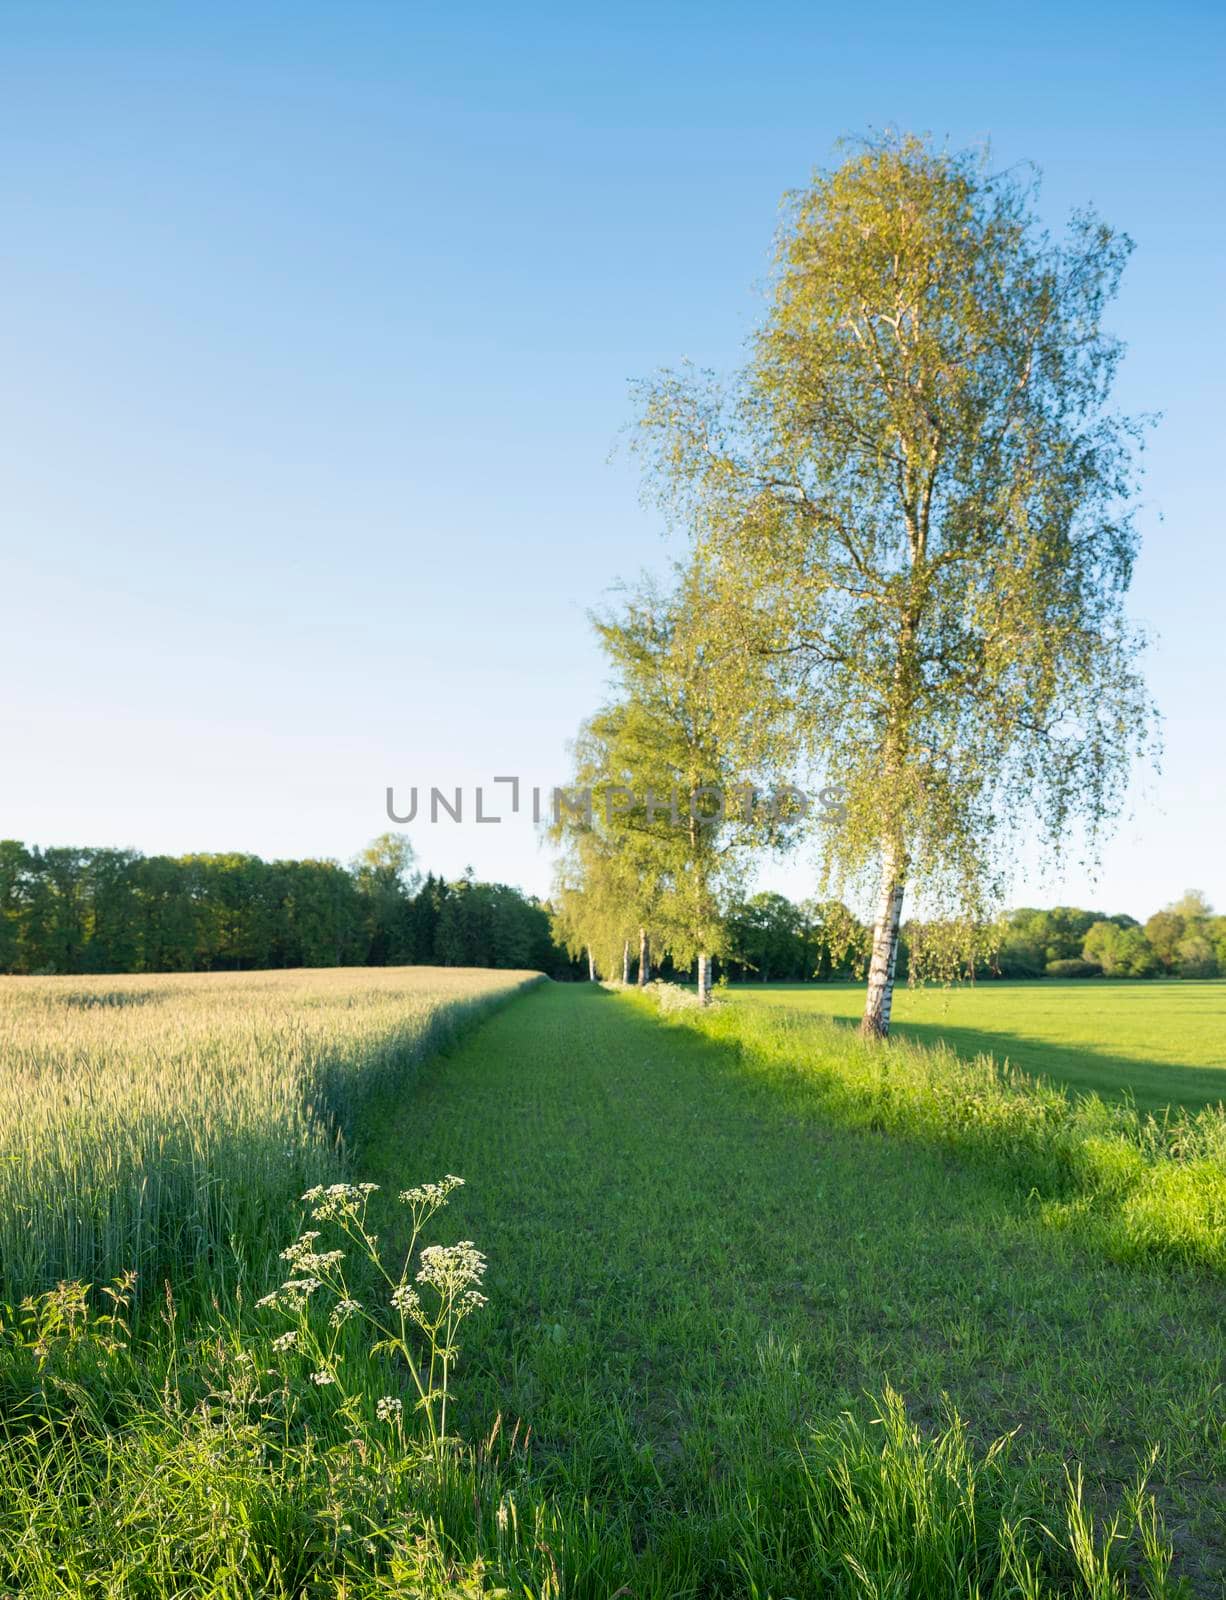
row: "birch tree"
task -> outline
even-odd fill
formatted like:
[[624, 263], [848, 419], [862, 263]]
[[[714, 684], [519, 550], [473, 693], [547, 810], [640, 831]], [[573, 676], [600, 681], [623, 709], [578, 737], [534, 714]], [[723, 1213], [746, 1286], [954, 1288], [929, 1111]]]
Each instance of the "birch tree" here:
[[[726, 910], [751, 843], [764, 841], [784, 826], [767, 807], [755, 803], [735, 741], [748, 748], [736, 718], [721, 713], [720, 698], [729, 678], [709, 670], [710, 645], [704, 631], [692, 625], [708, 599], [700, 569], [682, 572], [674, 594], [645, 583], [617, 612], [594, 621], [613, 674], [615, 697], [587, 722], [577, 745], [575, 784], [592, 795], [592, 823], [569, 824], [574, 854], [587, 863], [594, 917], [603, 904], [609, 933], [620, 937], [628, 921], [638, 923], [640, 983], [649, 974], [653, 936], [657, 956], [668, 953], [679, 966], [696, 965], [700, 1001], [710, 999], [712, 959], [724, 951]], [[624, 910], [619, 915], [612, 906], [619, 892]]]
[[653, 486], [701, 544], [718, 592], [706, 615], [713, 640], [769, 663], [775, 692], [788, 711], [792, 759], [844, 788], [847, 809], [821, 836], [823, 884], [876, 880], [874, 925], [863, 1029], [887, 1034], [904, 894], [913, 887], [933, 913], [973, 922], [999, 894], [1019, 836], [1032, 830], [1057, 847], [1076, 824], [1089, 849], [1118, 804], [1132, 758], [1144, 746], [1150, 715], [1136, 660], [1140, 642], [1123, 613], [1137, 545], [1131, 511], [1140, 428], [1111, 410], [1110, 393], [1122, 349], [1102, 325], [1131, 244], [1087, 211], [1056, 242], [1036, 220], [1033, 187], [982, 161], [908, 137], [863, 147], [790, 200], [766, 314], [743, 372], [726, 387], [693, 372], [666, 373], [643, 389], [640, 438]]
[[551, 831], [554, 842], [563, 844], [564, 852], [555, 869], [553, 929], [555, 936], [574, 958], [585, 958], [588, 951], [601, 976], [620, 971], [623, 981], [629, 980], [629, 954], [632, 943], [640, 954], [640, 980], [646, 983], [650, 944], [647, 928], [654, 913], [655, 885], [618, 839], [599, 830], [583, 813], [562, 818]]

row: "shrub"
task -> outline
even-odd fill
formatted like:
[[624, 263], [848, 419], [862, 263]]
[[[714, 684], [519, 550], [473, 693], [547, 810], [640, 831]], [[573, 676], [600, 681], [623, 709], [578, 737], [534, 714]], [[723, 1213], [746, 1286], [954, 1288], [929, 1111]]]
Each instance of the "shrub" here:
[[1177, 947], [1178, 970], [1181, 977], [1190, 978], [1210, 978], [1217, 975], [1218, 967], [1213, 948], [1207, 939], [1196, 933], [1182, 938]]
[[1091, 978], [1103, 976], [1103, 968], [1098, 962], [1081, 959], [1061, 959], [1047, 962], [1044, 971], [1046, 977], [1071, 979], [1076, 978]]

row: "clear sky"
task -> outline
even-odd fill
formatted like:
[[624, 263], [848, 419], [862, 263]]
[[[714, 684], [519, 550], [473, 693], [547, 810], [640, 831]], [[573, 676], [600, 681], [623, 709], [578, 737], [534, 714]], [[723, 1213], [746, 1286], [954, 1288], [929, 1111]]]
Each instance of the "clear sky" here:
[[[1207, 4], [744, 5], [288, 4], [5, 2], [0, 9], [0, 537], [3, 565], [0, 833], [29, 841], [347, 857], [382, 827], [386, 785], [472, 785], [504, 772], [546, 785], [565, 778], [565, 744], [603, 690], [585, 615], [616, 579], [669, 558], [656, 516], [640, 507], [632, 462], [611, 453], [630, 414], [627, 381], [683, 358], [728, 368], [758, 316], [780, 196], [834, 156], [838, 136], [891, 126], [992, 145], [1001, 164], [1029, 157], [1044, 170], [1043, 210], [1054, 224], [1088, 200], [1138, 243], [1112, 323], [1131, 346], [1120, 393], [1126, 407], [1165, 413], [1151, 446], [1134, 614], [1158, 633], [1149, 676], [1167, 721], [1164, 771], [1139, 789], [1093, 888], [1081, 873], [1019, 883], [1016, 900], [1067, 899], [1145, 915], [1192, 884], [1226, 907], [1226, 557], [1223, 552], [1226, 12]], [[546, 888], [550, 863], [527, 821], [409, 829], [424, 864]], [[801, 897], [812, 887], [803, 859], [769, 868], [768, 881]]]

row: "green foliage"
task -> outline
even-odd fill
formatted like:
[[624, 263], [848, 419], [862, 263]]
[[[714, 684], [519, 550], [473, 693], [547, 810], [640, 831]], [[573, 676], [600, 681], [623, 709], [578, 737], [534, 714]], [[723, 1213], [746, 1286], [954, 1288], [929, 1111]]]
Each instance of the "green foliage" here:
[[1002, 978], [1038, 978], [1044, 975], [1046, 964], [1044, 948], [1034, 939], [1007, 927], [1000, 929], [990, 957], [991, 971]]
[[1088, 930], [1083, 946], [1084, 957], [1088, 962], [1097, 963], [1108, 977], [1146, 978], [1158, 975], [1162, 969], [1160, 961], [1142, 930], [1135, 923], [1121, 927], [1118, 920], [1097, 922]]
[[1181, 938], [1176, 948], [1179, 976], [1187, 978], [1209, 978], [1217, 975], [1218, 965], [1214, 949], [1207, 938], [1197, 933], [1190, 933]]
[[600, 952], [603, 964], [642, 928], [663, 954], [684, 967], [725, 951], [726, 911], [741, 882], [747, 848], [777, 836], [781, 827], [754, 805], [745, 780], [750, 745], [719, 712], [720, 696], [729, 686], [715, 669], [710, 645], [691, 620], [708, 602], [703, 570], [697, 565], [682, 574], [676, 594], [667, 597], [650, 583], [629, 597], [619, 612], [596, 620], [596, 628], [614, 678], [614, 698], [586, 722], [577, 741], [573, 790], [590, 799], [590, 808], [557, 813], [551, 834], [567, 851], [559, 873], [560, 930], [572, 950], [582, 946]]
[[1023, 908], [1009, 914], [1006, 925], [1025, 942], [1037, 948], [1043, 964], [1052, 961], [1074, 959], [1082, 956], [1085, 937], [1093, 924], [1100, 919], [1096, 913], [1071, 907], [1057, 907], [1049, 910]]
[[763, 982], [809, 978], [812, 954], [806, 922], [799, 908], [781, 894], [763, 891], [734, 906], [729, 913], [727, 924], [727, 947], [730, 976], [752, 975]]
[[1170, 910], [1156, 912], [1145, 924], [1146, 937], [1163, 967], [1169, 972], [1175, 967], [1177, 959], [1177, 946], [1184, 933], [1185, 924], [1183, 918]]
[[1226, 918], [1214, 916], [1207, 898], [1199, 891], [1190, 889], [1171, 905], [1150, 918], [1145, 926], [1146, 937], [1163, 969], [1186, 978], [1208, 978], [1226, 970]]
[[548, 908], [507, 885], [473, 883], [470, 876], [451, 886], [432, 876], [419, 885], [408, 840], [390, 832], [373, 841], [347, 871], [332, 860], [274, 861], [238, 854], [144, 857], [134, 852], [108, 849], [27, 849], [17, 841], [0, 841], [0, 972], [35, 974], [220, 971], [358, 965], [488, 965], [565, 975], [569, 963], [551, 939]]
[[728, 913], [725, 973], [733, 980], [753, 980], [764, 982], [845, 979], [863, 975], [867, 959], [870, 932], [841, 901], [807, 902], [798, 906], [779, 893], [763, 892], [734, 904]]
[[1054, 846], [1077, 823], [1092, 841], [1114, 811], [1151, 719], [1123, 606], [1137, 547], [1130, 515], [1137, 429], [1109, 409], [1120, 348], [1101, 323], [1131, 246], [1088, 212], [1075, 215], [1064, 243], [1049, 239], [1016, 172], [906, 136], [866, 146], [795, 196], [780, 238], [773, 298], [749, 364], [730, 389], [669, 373], [644, 391], [641, 438], [664, 502], [698, 538], [715, 596], [702, 613], [715, 647], [768, 665], [788, 758], [844, 786], [846, 814], [822, 830], [827, 881], [855, 883], [881, 870], [880, 941], [869, 983], [874, 1025], [886, 1025], [902, 886], [917, 885], [951, 937], [925, 948], [931, 970], [955, 970], [971, 954], [968, 938], [997, 898], [1015, 834], [1028, 816]]
[[1103, 977], [1103, 968], [1097, 961], [1076, 958], [1049, 961], [1046, 965], [1044, 971], [1045, 976], [1058, 979], [1079, 979]]

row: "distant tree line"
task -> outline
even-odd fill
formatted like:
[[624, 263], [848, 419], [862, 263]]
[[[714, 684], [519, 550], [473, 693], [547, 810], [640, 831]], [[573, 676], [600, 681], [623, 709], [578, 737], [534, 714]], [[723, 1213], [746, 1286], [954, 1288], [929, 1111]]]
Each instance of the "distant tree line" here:
[[1046, 911], [1027, 908], [1014, 911], [1005, 919], [993, 963], [1002, 976], [1097, 976], [1143, 978], [1165, 976], [1199, 978], [1226, 975], [1226, 916], [1215, 915], [1203, 893], [1190, 889], [1177, 900], [1142, 923], [1127, 914], [1108, 916], [1067, 907]]
[[373, 842], [348, 868], [333, 860], [266, 860], [240, 853], [149, 856], [125, 848], [29, 847], [16, 840], [0, 840], [0, 973], [57, 974], [214, 971], [353, 965], [439, 965], [531, 969], [566, 978], [578, 971], [551, 936], [550, 907], [508, 885], [475, 881], [470, 873], [453, 882], [415, 872], [412, 848], [403, 836], [388, 833]]
[[[1090, 977], [1147, 978], [1165, 976], [1199, 978], [1226, 975], [1226, 916], [1215, 915], [1203, 893], [1191, 890], [1143, 923], [1127, 914], [1110, 915], [1072, 907], [1020, 908], [977, 930], [974, 942], [980, 953], [963, 975], [987, 978]], [[732, 981], [797, 981], [862, 978], [871, 953], [872, 931], [839, 902], [795, 904], [782, 894], [763, 892], [737, 903], [729, 913], [723, 973]], [[941, 936], [942, 925], [914, 920], [902, 924], [898, 972], [905, 977], [924, 940]]]

